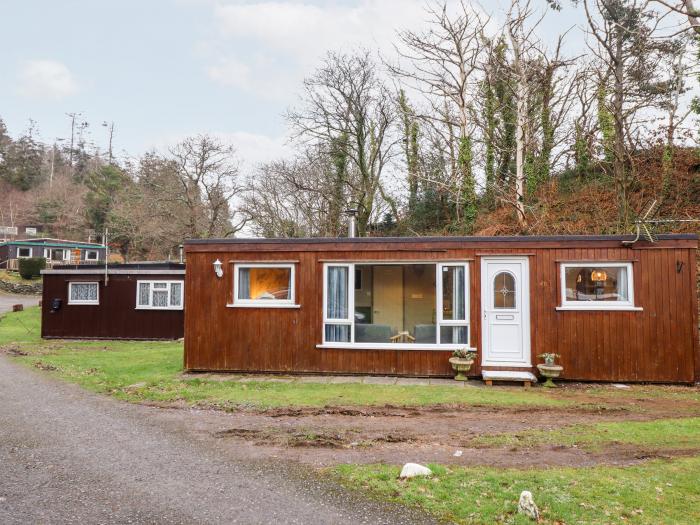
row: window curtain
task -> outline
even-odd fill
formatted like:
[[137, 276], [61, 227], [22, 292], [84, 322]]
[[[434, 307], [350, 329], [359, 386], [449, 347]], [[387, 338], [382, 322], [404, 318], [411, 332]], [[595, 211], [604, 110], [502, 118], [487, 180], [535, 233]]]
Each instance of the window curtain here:
[[139, 306], [150, 306], [150, 283], [146, 283], [142, 282], [143, 283], [139, 283]]
[[76, 301], [97, 301], [97, 291], [98, 287], [97, 283], [73, 283], [71, 286], [71, 300]]
[[330, 266], [328, 270], [327, 297], [327, 311], [326, 316], [330, 319], [348, 319], [348, 267], [336, 267]]
[[[346, 320], [349, 318], [348, 275], [348, 267], [330, 266], [327, 270], [326, 297], [326, 317], [329, 319], [341, 319]], [[351, 326], [347, 324], [326, 324], [324, 329], [325, 331], [325, 340], [329, 342], [349, 342], [351, 338]]]
[[466, 320], [465, 309], [465, 271], [464, 267], [455, 267], [453, 296], [454, 306], [454, 320]]
[[238, 299], [250, 299], [250, 269], [246, 268], [240, 268], [238, 271]]
[[182, 302], [182, 283], [171, 283], [171, 295], [170, 302], [171, 306], [177, 307], [181, 306]]
[[615, 300], [622, 301], [629, 301], [628, 288], [628, 282], [627, 269], [620, 267], [617, 273], [617, 292], [618, 296]]

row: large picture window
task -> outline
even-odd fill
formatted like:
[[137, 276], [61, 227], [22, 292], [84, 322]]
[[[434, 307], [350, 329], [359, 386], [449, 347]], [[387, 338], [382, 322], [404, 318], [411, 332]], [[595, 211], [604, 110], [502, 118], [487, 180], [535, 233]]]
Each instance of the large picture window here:
[[379, 264], [357, 263], [327, 263], [324, 268], [323, 305], [323, 345], [328, 346], [349, 346], [359, 348], [380, 348], [395, 349], [399, 347], [436, 349], [469, 346], [469, 318], [468, 265], [464, 263], [397, 263]]
[[634, 301], [633, 274], [631, 263], [602, 262], [598, 263], [562, 263], [561, 271], [562, 309], [630, 309], [635, 308]]
[[266, 307], [295, 307], [294, 272], [294, 264], [289, 264], [263, 263], [259, 264], [234, 264], [234, 299], [233, 306]]
[[183, 281], [137, 281], [137, 286], [136, 309], [148, 309], [169, 310], [167, 309], [179, 310], [183, 308]]
[[68, 304], [73, 305], [99, 305], [99, 282], [69, 282], [68, 298], [69, 296]]

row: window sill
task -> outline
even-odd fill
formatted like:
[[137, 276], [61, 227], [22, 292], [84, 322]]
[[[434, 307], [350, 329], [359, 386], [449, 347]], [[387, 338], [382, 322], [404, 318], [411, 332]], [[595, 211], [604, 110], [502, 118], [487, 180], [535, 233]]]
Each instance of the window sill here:
[[226, 306], [229, 308], [254, 308], [277, 309], [298, 309], [302, 306], [298, 304], [227, 304]]
[[565, 306], [560, 306], [556, 307], [556, 311], [643, 311], [643, 307], [627, 306], [578, 306], [569, 305]]
[[[397, 350], [404, 351], [408, 350], [417, 351], [451, 351], [465, 348], [465, 344], [419, 344], [411, 343], [407, 344], [395, 343], [324, 343], [322, 344], [317, 344], [315, 348], [322, 349], [337, 349], [360, 350]], [[476, 348], [469, 348], [467, 349], [476, 352]]]
[[74, 306], [98, 306], [100, 302], [68, 302], [67, 305]]
[[180, 311], [183, 310], [183, 307], [152, 307], [138, 306], [134, 308], [137, 310], [157, 310], [161, 311], [166, 310]]

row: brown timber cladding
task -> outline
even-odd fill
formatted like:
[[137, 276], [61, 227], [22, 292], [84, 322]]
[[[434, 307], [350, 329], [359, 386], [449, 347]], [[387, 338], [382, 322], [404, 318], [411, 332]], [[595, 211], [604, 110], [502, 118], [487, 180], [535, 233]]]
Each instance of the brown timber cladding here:
[[[695, 284], [697, 237], [669, 236], [655, 244], [639, 243], [632, 248], [622, 246], [619, 238], [550, 237], [528, 239], [462, 238], [364, 240], [285, 241], [191, 242], [186, 245], [187, 260], [185, 338], [185, 369], [264, 372], [377, 374], [419, 376], [452, 376], [448, 351], [318, 349], [322, 336], [323, 262], [469, 260], [470, 269], [470, 342], [480, 353], [471, 373], [478, 376], [481, 346], [480, 258], [492, 255], [525, 255], [529, 256], [531, 345], [532, 363], [538, 363], [537, 355], [546, 351], [560, 354], [566, 380], [678, 382], [700, 381], [700, 350], [698, 344], [698, 314]], [[579, 261], [632, 261], [635, 305], [643, 311], [560, 311], [560, 263]], [[232, 302], [234, 261], [296, 261], [296, 299], [300, 309], [229, 308], [225, 305]], [[213, 263], [218, 258], [224, 264], [224, 277], [219, 279], [214, 276]]]
[[[184, 323], [184, 310], [136, 310], [136, 284], [138, 280], [183, 280], [183, 275], [175, 276], [171, 274], [127, 275], [109, 275], [108, 285], [105, 286], [104, 275], [84, 274], [43, 274], [42, 320], [42, 338], [100, 339], [178, 339], [183, 337]], [[68, 283], [72, 282], [99, 282], [99, 305], [68, 305]], [[62, 299], [62, 305], [58, 311], [51, 313], [51, 303], [52, 299]]]

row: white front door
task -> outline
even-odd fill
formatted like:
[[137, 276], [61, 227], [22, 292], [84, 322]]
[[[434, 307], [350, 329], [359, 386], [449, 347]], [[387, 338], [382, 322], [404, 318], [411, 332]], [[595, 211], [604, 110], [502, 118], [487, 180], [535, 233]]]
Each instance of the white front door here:
[[529, 286], [529, 269], [527, 257], [493, 257], [491, 258], [482, 258], [481, 265], [482, 344], [482, 366], [531, 367], [530, 349]]

